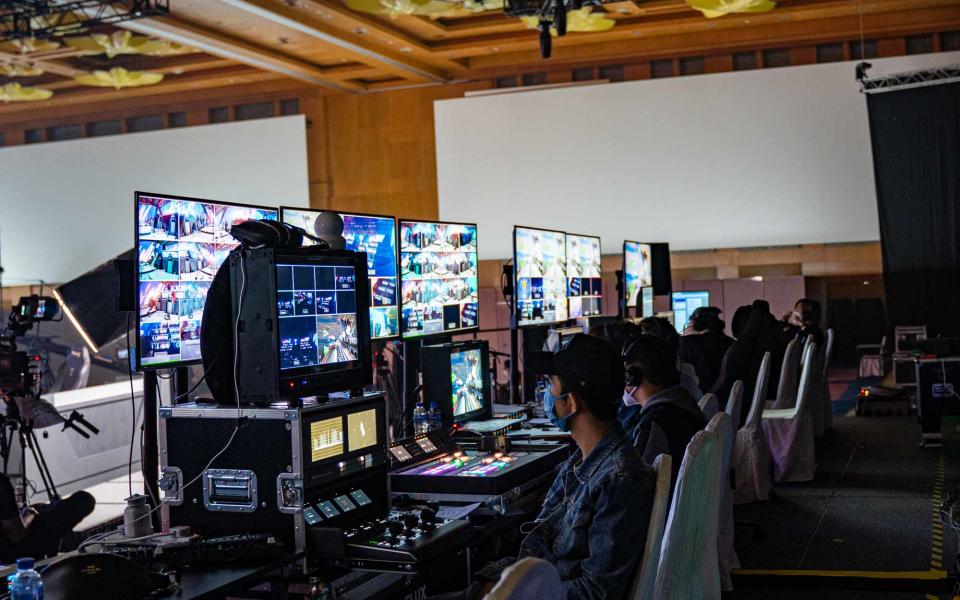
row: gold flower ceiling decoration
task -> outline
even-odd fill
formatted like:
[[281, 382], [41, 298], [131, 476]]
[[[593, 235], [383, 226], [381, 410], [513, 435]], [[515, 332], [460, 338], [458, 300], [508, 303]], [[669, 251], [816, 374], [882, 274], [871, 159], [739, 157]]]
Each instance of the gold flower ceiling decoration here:
[[121, 55], [171, 56], [191, 53], [197, 51], [187, 46], [166, 40], [154, 40], [147, 36], [135, 36], [129, 31], [117, 31], [110, 35], [104, 34], [96, 34], [80, 37], [65, 38], [66, 44], [73, 48], [82, 50], [90, 54], [105, 54], [109, 59]]
[[56, 41], [46, 40], [35, 38], [23, 38], [13, 40], [9, 42], [16, 50], [22, 54], [27, 54], [37, 52], [53, 50], [59, 47], [60, 43]]
[[161, 82], [164, 74], [139, 71], [129, 71], [121, 67], [115, 67], [108, 71], [96, 70], [88, 74], [74, 76], [75, 81], [84, 85], [100, 87], [112, 87], [118, 90], [122, 88], [151, 85]]
[[[572, 32], [592, 32], [605, 31], [610, 29], [615, 26], [615, 21], [609, 18], [603, 13], [592, 13], [592, 6], [585, 6], [577, 10], [571, 10], [567, 12], [567, 31]], [[539, 18], [535, 16], [529, 17], [521, 17], [520, 19], [528, 29], [537, 29], [539, 25]], [[551, 35], [558, 36], [555, 28], [551, 26]]]
[[40, 101], [48, 99], [53, 95], [53, 91], [34, 87], [25, 87], [18, 83], [9, 83], [0, 87], [0, 102], [8, 103], [9, 102], [19, 102]]
[[44, 74], [44, 70], [31, 63], [2, 63], [0, 66], [0, 75], [8, 77], [32, 77], [42, 75]]
[[740, 13], [757, 13], [770, 11], [776, 6], [774, 1], [768, 0], [685, 0], [691, 7], [699, 11], [709, 18], [715, 18], [729, 14]]
[[492, 10], [498, 10], [503, 8], [503, 0], [466, 0], [462, 2], [453, 2], [449, 0], [345, 0], [348, 7], [353, 10], [395, 18], [405, 15], [425, 16], [434, 19], [448, 17], [460, 16]]

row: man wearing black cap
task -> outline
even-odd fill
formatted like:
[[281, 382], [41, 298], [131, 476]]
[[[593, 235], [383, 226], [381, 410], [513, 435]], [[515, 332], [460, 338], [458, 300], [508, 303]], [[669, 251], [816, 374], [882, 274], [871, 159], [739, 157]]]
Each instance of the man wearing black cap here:
[[526, 357], [526, 368], [535, 374], [549, 377], [549, 385], [544, 402], [545, 412], [555, 425], [570, 432], [578, 448], [561, 469], [547, 495], [542, 509], [523, 544], [521, 553], [550, 561], [557, 569], [563, 584], [563, 599], [619, 599], [626, 596], [643, 552], [655, 487], [655, 473], [644, 464], [617, 420], [617, 410], [622, 396], [624, 375], [622, 361], [610, 343], [598, 337], [576, 334], [565, 349], [555, 353], [533, 352]]

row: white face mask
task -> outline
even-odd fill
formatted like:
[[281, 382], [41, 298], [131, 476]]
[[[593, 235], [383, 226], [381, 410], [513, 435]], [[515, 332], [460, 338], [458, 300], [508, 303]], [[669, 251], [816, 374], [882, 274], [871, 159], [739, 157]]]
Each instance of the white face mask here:
[[628, 406], [639, 404], [638, 400], [634, 398], [633, 393], [639, 388], [634, 387], [629, 391], [625, 388], [622, 399], [624, 404]]

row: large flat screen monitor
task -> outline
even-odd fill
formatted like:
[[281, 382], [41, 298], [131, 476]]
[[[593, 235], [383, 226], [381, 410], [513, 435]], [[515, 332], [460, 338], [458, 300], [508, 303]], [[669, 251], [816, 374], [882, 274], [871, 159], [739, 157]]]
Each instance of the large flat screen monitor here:
[[652, 270], [651, 245], [632, 241], [625, 241], [623, 248], [623, 274], [624, 280], [623, 285], [626, 307], [637, 307], [642, 287], [648, 287], [653, 285]]
[[517, 226], [514, 230], [514, 294], [518, 326], [542, 325], [563, 322], [568, 320], [566, 238], [565, 232]]
[[[370, 282], [370, 318], [371, 340], [396, 338], [399, 334], [398, 297], [397, 275], [396, 222], [395, 217], [339, 212], [344, 224], [343, 236], [346, 241], [346, 249], [361, 252], [366, 252]], [[305, 229], [309, 234], [315, 234], [314, 226], [317, 219], [324, 211], [281, 207], [280, 217], [283, 222]], [[313, 245], [312, 240], [305, 240], [304, 245]]]
[[399, 220], [401, 311], [400, 329], [402, 338], [407, 339], [439, 334], [459, 333], [477, 329], [479, 325], [478, 261], [477, 226], [473, 224]]
[[690, 317], [697, 308], [709, 306], [710, 302], [709, 291], [685, 291], [672, 293], [672, 308], [675, 319], [674, 325], [678, 333], [683, 334], [689, 322]]
[[247, 220], [277, 219], [278, 211], [272, 208], [141, 192], [135, 192], [135, 215], [136, 279], [138, 303], [136, 369], [176, 367], [197, 363], [200, 359], [200, 327], [206, 297], [215, 274], [229, 252], [240, 244], [229, 234], [231, 226]]
[[428, 402], [438, 402], [445, 427], [449, 424], [488, 418], [492, 415], [492, 397], [489, 373], [489, 346], [485, 340], [469, 340], [448, 344], [423, 346], [421, 350], [421, 361], [423, 369], [424, 397]]
[[566, 238], [566, 249], [569, 310], [569, 318], [575, 318], [601, 315], [602, 288], [601, 269], [601, 242], [600, 237], [571, 234], [567, 233]]

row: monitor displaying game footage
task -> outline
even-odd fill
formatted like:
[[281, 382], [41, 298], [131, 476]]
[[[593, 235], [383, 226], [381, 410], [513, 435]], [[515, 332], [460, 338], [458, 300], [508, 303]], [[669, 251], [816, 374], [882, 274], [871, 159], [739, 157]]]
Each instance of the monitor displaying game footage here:
[[517, 226], [514, 230], [514, 294], [518, 326], [542, 325], [563, 322], [569, 319], [567, 296], [568, 292], [566, 246], [565, 232]]
[[589, 317], [601, 314], [602, 291], [601, 266], [601, 242], [600, 237], [571, 234], [567, 233], [566, 238], [566, 248], [569, 314], [569, 318]]
[[625, 241], [623, 248], [623, 285], [626, 306], [631, 308], [637, 307], [640, 299], [641, 288], [653, 286], [652, 272], [651, 245], [632, 241]]

